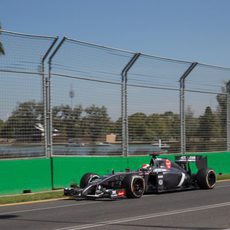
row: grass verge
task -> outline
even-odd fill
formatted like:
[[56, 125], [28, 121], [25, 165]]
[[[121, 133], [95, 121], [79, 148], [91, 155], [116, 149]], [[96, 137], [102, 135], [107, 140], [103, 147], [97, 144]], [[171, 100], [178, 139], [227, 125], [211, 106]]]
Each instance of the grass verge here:
[[64, 190], [56, 190], [58, 191], [53, 190], [55, 191], [43, 192], [27, 194], [14, 195], [4, 196], [0, 197], [0, 205], [5, 204], [17, 203], [24, 202], [36, 201], [52, 199], [60, 198], [64, 198], [63, 191]]
[[220, 175], [217, 175], [217, 180], [225, 180], [230, 179], [230, 174], [224, 174]]
[[[43, 200], [59, 198], [65, 198], [65, 196], [63, 194], [63, 190], [53, 190], [55, 191], [43, 192], [27, 194], [14, 195], [4, 196], [0, 197], [0, 205], [7, 204], [17, 203], [24, 202], [38, 201]], [[221, 180], [230, 179], [230, 174], [225, 174], [223, 175], [219, 175], [217, 176], [217, 180]]]

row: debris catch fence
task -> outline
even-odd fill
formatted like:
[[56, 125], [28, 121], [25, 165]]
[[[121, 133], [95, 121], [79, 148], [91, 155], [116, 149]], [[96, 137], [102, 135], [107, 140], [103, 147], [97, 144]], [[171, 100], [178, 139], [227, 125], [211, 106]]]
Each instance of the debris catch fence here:
[[51, 156], [56, 155], [145, 155], [155, 151], [175, 153], [222, 151], [230, 150], [230, 68], [208, 65], [195, 62], [191, 62], [159, 57], [108, 47], [67, 38], [62, 38], [22, 34], [2, 30], [0, 34], [1, 47], [0, 52], [0, 158]]

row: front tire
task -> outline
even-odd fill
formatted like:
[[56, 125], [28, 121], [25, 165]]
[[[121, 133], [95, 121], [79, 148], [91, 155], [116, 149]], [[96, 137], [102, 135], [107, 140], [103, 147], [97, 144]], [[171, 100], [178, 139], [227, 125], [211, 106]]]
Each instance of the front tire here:
[[124, 180], [124, 184], [126, 191], [126, 197], [129, 198], [139, 198], [144, 194], [145, 188], [145, 182], [142, 176], [135, 175], [129, 174], [131, 175], [127, 175]]
[[87, 173], [83, 175], [80, 181], [80, 186], [81, 188], [85, 188], [88, 184], [94, 180], [99, 178], [100, 176], [98, 174], [92, 173]]
[[200, 169], [197, 174], [197, 182], [198, 186], [202, 189], [213, 189], [216, 183], [216, 174], [214, 170], [212, 169]]

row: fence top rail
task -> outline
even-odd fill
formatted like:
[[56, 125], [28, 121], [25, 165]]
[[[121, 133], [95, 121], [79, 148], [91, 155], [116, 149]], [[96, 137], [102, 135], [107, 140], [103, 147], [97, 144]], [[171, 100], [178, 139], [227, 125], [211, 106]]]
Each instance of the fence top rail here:
[[221, 70], [230, 71], [230, 67], [226, 67], [222, 66], [213, 65], [202, 63], [198, 63], [199, 66], [203, 66], [204, 67], [216, 69]]
[[[140, 53], [141, 56], [147, 58], [151, 58], [160, 60], [164, 61], [175, 62], [183, 64], [189, 64], [193, 63], [192, 61], [188, 61], [184, 60], [171, 58], [160, 56], [153, 55], [139, 52], [136, 52], [128, 50], [118, 48], [107, 46], [102, 45], [94, 43], [84, 41], [70, 38], [66, 37], [64, 37], [66, 41], [68, 41], [84, 45], [89, 46], [93, 46], [97, 48], [106, 49], [122, 52], [125, 52], [131, 54]], [[198, 65], [206, 67], [213, 68], [217, 69], [230, 71], [230, 67], [221, 66], [208, 64], [199, 62], [196, 62]]]
[[0, 29], [0, 33], [4, 33], [6, 34], [18, 36], [29, 37], [39, 38], [52, 39], [57, 39], [58, 37], [59, 36], [55, 36], [39, 35], [31, 34], [16, 32], [6, 30]]
[[[116, 48], [108, 46], [105, 46], [94, 43], [84, 41], [70, 38], [64, 36], [65, 40], [72, 42], [75, 42], [84, 45], [93, 46], [99, 48], [112, 50], [121, 52], [125, 52], [131, 54], [137, 53], [136, 52], [128, 50]], [[0, 34], [3, 33], [11, 35], [27, 37], [40, 38], [51, 39], [53, 39], [57, 40], [58, 38], [58, 36], [54, 36], [40, 35], [24, 33], [11, 31], [0, 29]], [[158, 56], [142, 53], [141, 52], [141, 56], [148, 58], [158, 59], [158, 60], [175, 62], [187, 64], [192, 63], [192, 61], [187, 61], [179, 59], [168, 58], [166, 57]], [[230, 71], [230, 67], [214, 65], [203, 63], [198, 62], [198, 65], [210, 68], [213, 68], [221, 70]]]
[[[70, 38], [64, 36], [65, 40], [68, 41], [78, 43], [83, 45], [92, 46], [103, 49], [107, 49], [115, 51], [124, 52], [131, 54], [137, 53], [136, 52], [128, 50], [106, 46], [94, 43], [84, 41]], [[54, 36], [40, 35], [24, 33], [11, 31], [0, 29], [0, 33], [3, 33], [11, 35], [27, 37], [40, 38], [50, 39], [54, 39], [57, 40], [58, 38], [58, 36]], [[141, 53], [141, 56], [148, 58], [151, 58], [160, 60], [164, 61], [177, 62], [183, 64], [183, 63], [186, 64], [192, 63], [192, 61], [187, 61], [179, 59], [169, 58], [161, 56], [157, 56], [149, 54]], [[230, 67], [215, 65], [213, 65], [205, 63], [198, 62], [198, 65], [210, 68], [214, 68], [216, 69], [230, 71]]]
[[83, 41], [70, 38], [66, 37], [65, 36], [66, 40], [67, 41], [68, 41], [80, 44], [87, 46], [91, 46], [102, 49], [106, 49], [115, 51], [128, 53], [131, 54], [135, 54], [136, 52], [131, 51], [123, 49], [116, 48], [108, 46], [101, 45], [94, 43]]
[[148, 54], [142, 54], [140, 55], [146, 58], [155, 59], [157, 59], [162, 61], [173, 62], [174, 62], [182, 64], [190, 64], [193, 62], [189, 61], [186, 61], [178, 59], [169, 58], [165, 57], [152, 55]]
[[106, 49], [121, 52], [125, 52], [131, 54], [140, 53], [141, 56], [148, 58], [158, 59], [158, 60], [174, 62], [185, 64], [189, 64], [193, 62], [189, 61], [186, 61], [178, 59], [174, 59], [165, 57], [152, 55], [139, 52], [132, 51], [118, 48], [107, 46], [101, 45], [94, 43], [84, 41], [70, 38], [66, 37], [64, 37], [66, 41], [68, 41], [76, 43], [87, 46], [92, 46], [96, 48]]
[[[1, 59], [2, 61], [0, 65], [1, 72], [10, 72], [14, 71], [21, 72], [30, 72], [34, 73], [36, 72], [40, 73], [41, 71], [44, 72], [44, 68], [45, 60], [58, 40], [58, 35], [57, 37], [51, 36], [38, 35], [21, 33], [5, 30], [0, 29], [0, 40], [3, 46], [3, 50], [6, 55], [1, 55]], [[40, 65], [42, 65], [42, 70], [40, 70]]]

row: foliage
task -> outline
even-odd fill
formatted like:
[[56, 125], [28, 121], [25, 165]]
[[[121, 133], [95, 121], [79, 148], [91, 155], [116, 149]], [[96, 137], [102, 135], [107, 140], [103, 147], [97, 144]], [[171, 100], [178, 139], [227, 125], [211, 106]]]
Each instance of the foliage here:
[[179, 124], [179, 117], [178, 115], [173, 113], [174, 112], [166, 112], [163, 114], [154, 114], [147, 116], [143, 113], [136, 113], [130, 116], [129, 117], [129, 135], [131, 140], [136, 141], [147, 141], [151, 142], [155, 140], [162, 139], [167, 139], [175, 137], [179, 137], [178, 136], [180, 132], [178, 124]]
[[62, 138], [63, 136], [66, 137], [68, 139], [77, 138], [80, 132], [81, 120], [81, 118], [83, 110], [82, 106], [79, 105], [72, 109], [69, 105], [63, 105], [59, 106], [55, 106], [53, 109], [53, 126], [62, 133]]
[[4, 121], [0, 119], [0, 132], [1, 130], [4, 125]]
[[[111, 121], [105, 106], [99, 107], [93, 105], [83, 109], [81, 105], [76, 106], [72, 108], [68, 105], [61, 105], [53, 107], [53, 127], [59, 131], [60, 135], [57, 139], [64, 140], [78, 139], [83, 138], [88, 141], [93, 142], [99, 141], [104, 138], [106, 134], [113, 132], [118, 134], [118, 138], [121, 138], [121, 117], [115, 122]], [[169, 111], [162, 114], [152, 114], [148, 116], [143, 113], [137, 113], [133, 114], [128, 117], [129, 127], [129, 135], [130, 141], [145, 141], [152, 142], [159, 139], [179, 138], [180, 134], [179, 115]], [[19, 103], [17, 107], [13, 112], [6, 122], [0, 121], [1, 138], [14, 138], [18, 141], [36, 141], [35, 137], [37, 132], [35, 125], [39, 123], [43, 124], [43, 108], [41, 103], [37, 103], [33, 101]], [[187, 134], [187, 138], [197, 136], [206, 140], [210, 140], [210, 138], [216, 138], [221, 137], [221, 125], [217, 114], [213, 113], [210, 107], [207, 107], [203, 116], [199, 118], [195, 118], [192, 112], [188, 110], [186, 114]]]
[[226, 133], [226, 129], [227, 115], [227, 96], [225, 94], [227, 91], [227, 85], [230, 84], [230, 81], [226, 82], [224, 87], [222, 87], [221, 92], [222, 90], [222, 94], [218, 94], [216, 98], [218, 102], [217, 114], [218, 114], [221, 124], [222, 132], [223, 134]]
[[[53, 127], [58, 131], [58, 136], [54, 137], [56, 143], [67, 142], [88, 142], [92, 143], [104, 141], [107, 134], [114, 133], [117, 135], [116, 141], [121, 141], [122, 137], [122, 122], [121, 117], [115, 121], [112, 121], [105, 106], [100, 106], [93, 105], [83, 108], [81, 104], [74, 107], [67, 105], [59, 105], [52, 108]], [[199, 150], [207, 151], [210, 145], [212, 147], [219, 144], [226, 135], [226, 96], [223, 94], [218, 94], [217, 99], [219, 105], [216, 111], [212, 111], [211, 107], [206, 107], [203, 115], [199, 117], [195, 117], [191, 107], [188, 107], [186, 111], [186, 136], [189, 150], [195, 151], [193, 143], [197, 142], [204, 143]], [[145, 142], [152, 143], [160, 139], [168, 141], [172, 140], [179, 143], [180, 139], [180, 116], [170, 111], [163, 113], [154, 113], [149, 115], [139, 112], [132, 114], [128, 117], [129, 139], [130, 142]], [[0, 138], [10, 138], [14, 139], [18, 142], [33, 142], [42, 140], [42, 133], [35, 127], [38, 123], [43, 125], [44, 116], [43, 111], [43, 104], [35, 101], [29, 101], [27, 102], [19, 103], [6, 122], [0, 120]], [[177, 145], [174, 150], [179, 152], [179, 145]], [[226, 88], [223, 88], [223, 92], [226, 92]]]
[[145, 140], [146, 132], [147, 132], [146, 128], [147, 116], [143, 113], [136, 113], [128, 117], [129, 127], [129, 137], [131, 141], [133, 140], [137, 141], [141, 141]]
[[[0, 55], [4, 55], [5, 53], [3, 45], [0, 40]], [[0, 30], [1, 32], [1, 24], [0, 26]], [[0, 33], [0, 34], [1, 34], [2, 33]]]
[[33, 101], [28, 101], [30, 102], [25, 102], [18, 104], [17, 108], [15, 110], [3, 126], [1, 130], [1, 136], [4, 138], [14, 138], [18, 140], [19, 141], [33, 141], [36, 136], [36, 131], [35, 124], [42, 121], [43, 119], [42, 109], [42, 105], [41, 103], [37, 103]]
[[82, 120], [82, 130], [84, 130], [84, 135], [85, 137], [89, 137], [92, 142], [93, 142], [97, 141], [100, 137], [104, 136], [109, 132], [110, 124], [110, 119], [105, 106], [99, 107], [93, 105], [91, 106], [86, 108], [84, 112], [85, 112], [85, 116]]
[[53, 109], [53, 123], [55, 128], [58, 129], [61, 134], [57, 139], [66, 139], [71, 142], [84, 138], [84, 141], [95, 142], [99, 139], [103, 137], [108, 133], [112, 131], [113, 124], [110, 120], [107, 110], [104, 106], [98, 107], [94, 105], [90, 106], [85, 109], [83, 109], [81, 105], [75, 106], [77, 107], [72, 108], [68, 105], [63, 105], [59, 106], [55, 106]]
[[196, 136], [200, 139], [200, 146], [199, 151], [213, 151], [214, 148], [215, 150], [215, 145], [217, 146], [218, 146], [218, 144], [220, 149], [222, 145], [224, 149], [223, 143], [220, 142], [219, 138], [221, 138], [221, 126], [220, 121], [215, 113], [213, 113], [211, 108], [209, 107], [210, 106], [206, 107], [204, 115], [199, 117], [199, 128]]
[[212, 138], [216, 138], [220, 137], [221, 132], [220, 125], [219, 120], [218, 122], [217, 116], [213, 113], [211, 108], [208, 106], [205, 111], [204, 115], [199, 118], [200, 125], [199, 126], [199, 131], [197, 135], [198, 135], [204, 139], [205, 140], [209, 140]]
[[194, 114], [190, 106], [189, 106], [186, 111], [185, 113], [186, 119], [185, 117], [186, 121], [186, 136], [189, 140], [189, 138], [193, 138], [197, 137], [197, 133], [199, 129], [199, 119], [195, 118], [194, 115]]
[[0, 41], [0, 55], [4, 55], [5, 53], [2, 43]]

